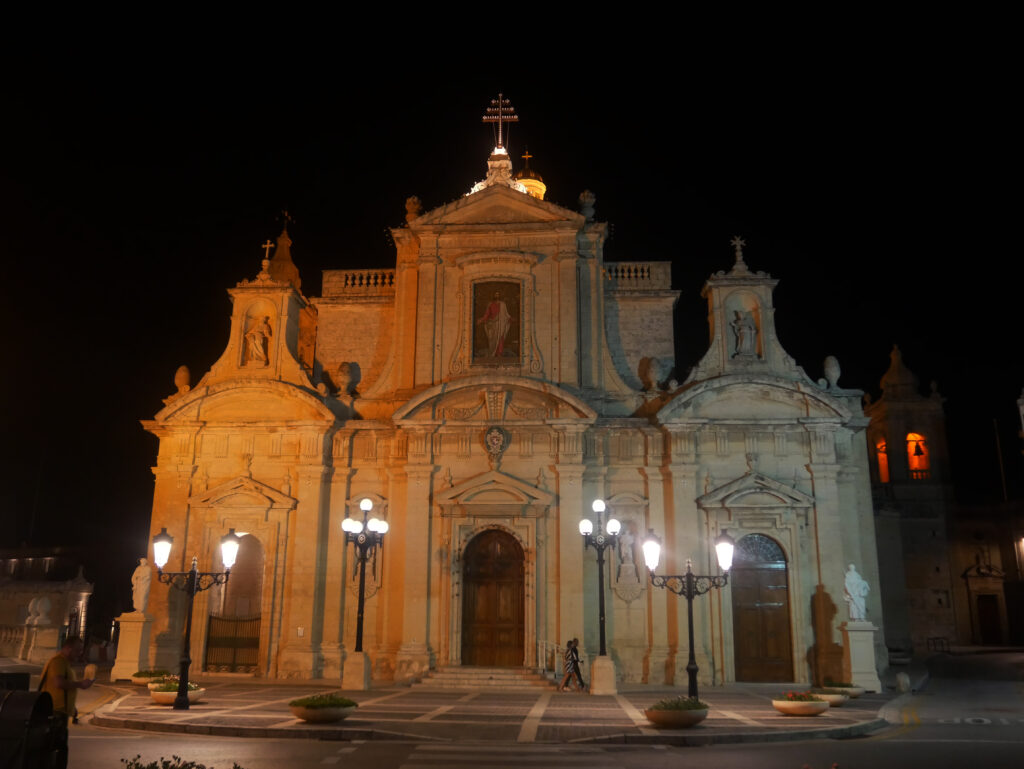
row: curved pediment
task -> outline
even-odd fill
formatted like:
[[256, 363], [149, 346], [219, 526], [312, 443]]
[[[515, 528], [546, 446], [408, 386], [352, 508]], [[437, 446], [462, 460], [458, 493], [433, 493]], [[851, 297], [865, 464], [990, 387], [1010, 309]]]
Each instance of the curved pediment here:
[[704, 381], [683, 390], [658, 411], [657, 420], [663, 424], [694, 419], [703, 419], [759, 421], [810, 419], [831, 419], [846, 422], [855, 416], [847, 403], [812, 384], [766, 376], [732, 375]]
[[445, 516], [513, 516], [536, 517], [544, 515], [554, 502], [554, 495], [533, 485], [499, 471], [492, 470], [464, 481], [436, 495], [436, 501]]
[[237, 379], [223, 382], [207, 387], [199, 387], [172, 401], [155, 416], [159, 423], [183, 421], [212, 424], [219, 423], [315, 422], [334, 421], [334, 415], [319, 398], [293, 385], [273, 380]]
[[392, 417], [396, 424], [430, 423], [435, 424], [466, 423], [546, 423], [559, 420], [583, 420], [589, 422], [596, 420], [597, 413], [577, 397], [552, 384], [514, 376], [487, 375], [469, 377], [444, 383], [424, 391], [400, 407]]
[[412, 231], [437, 225], [481, 225], [564, 222], [580, 229], [585, 223], [584, 217], [580, 214], [552, 203], [539, 200], [521, 192], [502, 186], [492, 186], [430, 211], [411, 222], [409, 226]]

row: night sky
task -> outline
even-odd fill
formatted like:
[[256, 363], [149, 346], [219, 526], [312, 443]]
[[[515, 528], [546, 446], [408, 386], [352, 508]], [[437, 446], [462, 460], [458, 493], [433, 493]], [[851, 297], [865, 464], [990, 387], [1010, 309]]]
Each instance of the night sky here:
[[525, 146], [548, 186], [547, 199], [575, 210], [583, 188], [597, 194], [596, 218], [612, 225], [606, 260], [671, 260], [679, 300], [676, 326], [678, 365], [685, 370], [699, 359], [707, 344], [706, 306], [699, 292], [709, 274], [732, 265], [731, 236], [745, 237], [747, 265], [781, 280], [775, 294], [776, 324], [783, 347], [817, 380], [826, 354], [839, 357], [843, 386], [877, 391], [895, 341], [923, 387], [935, 378], [946, 404], [958, 498], [969, 502], [1001, 499], [993, 420], [998, 425], [1011, 495], [1019, 495], [1022, 471], [1016, 400], [1021, 391], [1019, 247], [1012, 240], [1017, 213], [996, 182], [1005, 175], [1008, 142], [996, 107], [965, 85], [942, 78], [868, 77], [852, 70], [806, 80], [748, 73], [712, 87], [667, 78], [487, 77], [458, 81], [422, 79], [415, 88], [335, 83], [335, 88], [247, 86], [217, 78], [200, 81], [77, 80], [9, 95], [0, 183], [0, 252], [6, 272], [2, 324], [8, 333], [2, 382], [3, 455], [0, 464], [0, 545], [101, 545], [125, 605], [131, 564], [146, 545], [157, 440], [138, 425], [161, 409], [178, 365], [187, 364], [196, 382], [225, 348], [231, 309], [226, 289], [259, 272], [262, 242], [280, 233], [279, 211], [291, 211], [292, 252], [307, 296], [319, 296], [321, 269], [394, 266], [388, 228], [403, 223], [405, 197], [416, 194], [428, 210], [463, 195], [483, 175], [494, 137], [480, 116], [500, 88], [510, 97], [520, 117], [507, 143], [518, 171]]

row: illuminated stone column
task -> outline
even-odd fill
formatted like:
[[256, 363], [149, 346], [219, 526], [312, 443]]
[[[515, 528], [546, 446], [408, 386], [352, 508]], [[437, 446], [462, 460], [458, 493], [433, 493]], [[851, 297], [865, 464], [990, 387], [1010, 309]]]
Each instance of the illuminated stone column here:
[[389, 532], [389, 546], [401, 541], [401, 554], [404, 570], [404, 580], [401, 586], [393, 586], [402, 591], [403, 608], [402, 615], [402, 641], [396, 657], [395, 680], [419, 679], [428, 672], [431, 662], [431, 650], [427, 641], [429, 630], [428, 614], [436, 608], [434, 597], [428, 593], [430, 561], [431, 525], [430, 494], [431, 479], [436, 467], [431, 464], [409, 465], [405, 467], [406, 476], [403, 530]]

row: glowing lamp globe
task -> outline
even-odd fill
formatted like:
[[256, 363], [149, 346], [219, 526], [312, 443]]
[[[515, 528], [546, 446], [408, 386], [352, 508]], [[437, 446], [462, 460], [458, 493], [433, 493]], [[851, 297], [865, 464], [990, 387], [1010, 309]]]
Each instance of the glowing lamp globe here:
[[228, 534], [221, 538], [221, 547], [222, 561], [225, 569], [230, 570], [234, 565], [236, 561], [241, 539], [236, 533], [234, 528], [230, 528]]
[[154, 556], [154, 561], [158, 569], [162, 569], [167, 563], [173, 542], [173, 538], [164, 527], [159, 534], [155, 535], [153, 540]]

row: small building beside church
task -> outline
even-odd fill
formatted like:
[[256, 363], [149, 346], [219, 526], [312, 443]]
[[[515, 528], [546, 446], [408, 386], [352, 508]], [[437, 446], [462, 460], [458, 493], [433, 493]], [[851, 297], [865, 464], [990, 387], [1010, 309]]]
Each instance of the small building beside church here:
[[[352, 554], [340, 525], [366, 497], [391, 527], [367, 574], [364, 645], [377, 680], [411, 680], [442, 666], [540, 667], [569, 639], [579, 636], [585, 657], [598, 653], [597, 566], [577, 527], [599, 498], [622, 523], [622, 534], [605, 570], [608, 648], [620, 680], [661, 684], [686, 681], [686, 602], [650, 585], [639, 546], [650, 529], [663, 539], [663, 573], [681, 574], [689, 557], [696, 573], [717, 574], [712, 542], [725, 531], [738, 542], [729, 584], [695, 605], [696, 654], [702, 681], [818, 681], [843, 677], [844, 572], [853, 563], [868, 583], [867, 619], [883, 626], [862, 393], [838, 386], [838, 364], [830, 357], [823, 381], [812, 382], [775, 336], [772, 276], [748, 267], [741, 240], [703, 287], [710, 327], [708, 351], [682, 382], [675, 381], [671, 263], [605, 261], [608, 225], [596, 219], [594, 195], [584, 192], [577, 211], [546, 201], [536, 172], [515, 178], [507, 151], [500, 143], [488, 160], [487, 176], [466, 197], [428, 211], [410, 197], [405, 226], [391, 230], [397, 251], [394, 269], [326, 270], [318, 298], [304, 295], [286, 228], [259, 273], [228, 290], [234, 306], [223, 356], [193, 385], [183, 369], [164, 408], [143, 426], [159, 438], [151, 534], [165, 528], [177, 539], [168, 570], [184, 570], [195, 552], [203, 565], [218, 565], [216, 545], [230, 527], [244, 536], [228, 586], [197, 595], [191, 649], [195, 667], [279, 678], [339, 678], [354, 642], [357, 603]], [[182, 594], [154, 583], [146, 613], [154, 617], [150, 663], [170, 668], [178, 657], [184, 615]], [[884, 664], [885, 646], [878, 632], [876, 658]]]

